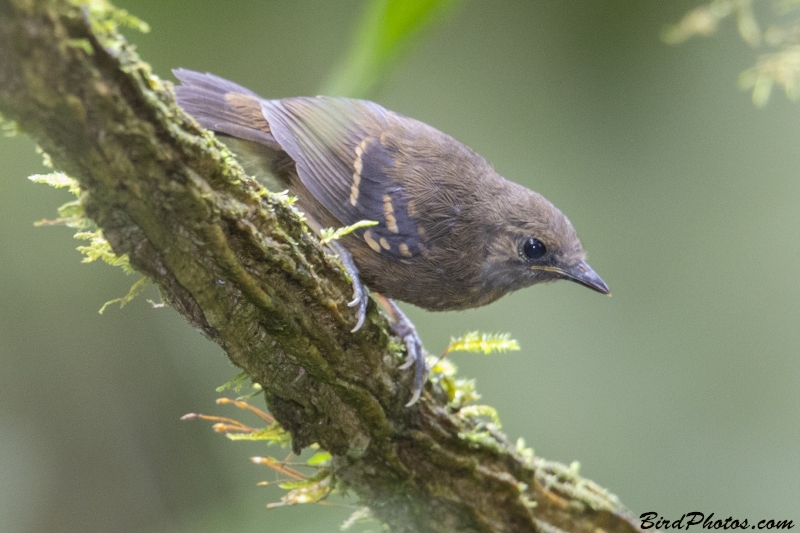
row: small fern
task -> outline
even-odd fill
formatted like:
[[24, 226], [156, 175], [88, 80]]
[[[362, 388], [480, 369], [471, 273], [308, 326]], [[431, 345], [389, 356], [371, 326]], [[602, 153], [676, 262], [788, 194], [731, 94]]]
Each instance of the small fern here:
[[362, 228], [376, 226], [379, 222], [368, 220], [362, 220], [351, 225], [339, 228], [325, 228], [321, 230], [320, 239], [321, 244], [325, 245], [357, 230]]
[[495, 333], [497, 334], [485, 333], [482, 334], [477, 331], [474, 331], [457, 338], [452, 338], [443, 355], [453, 352], [467, 352], [489, 354], [497, 352], [516, 351], [520, 350], [520, 346], [518, 342], [510, 337], [509, 333]]

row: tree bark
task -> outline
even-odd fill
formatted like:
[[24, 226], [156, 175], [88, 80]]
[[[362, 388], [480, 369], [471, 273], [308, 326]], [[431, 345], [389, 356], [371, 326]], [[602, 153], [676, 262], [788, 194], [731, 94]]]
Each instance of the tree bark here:
[[371, 508], [373, 514], [397, 532], [487, 532], [560, 531], [580, 533], [640, 531], [640, 525], [611, 494], [562, 465], [524, 456], [501, 434], [458, 412], [441, 389], [429, 383], [421, 401], [406, 409], [412, 372], [397, 370], [403, 359], [397, 340], [389, 335], [386, 321], [371, 302], [365, 327], [353, 335], [354, 313], [346, 304], [353, 290], [337, 260], [324, 252], [292, 207], [245, 176], [223, 148], [175, 106], [171, 85], [158, 79], [99, 13], [74, 0], [0, 0], [0, 111], [40, 144], [56, 165], [80, 182], [85, 211], [99, 226], [117, 254], [128, 254], [133, 267], [155, 282], [170, 305], [223, 349], [231, 361], [263, 386], [269, 410], [291, 434], [296, 451], [315, 442], [331, 453], [333, 478]]

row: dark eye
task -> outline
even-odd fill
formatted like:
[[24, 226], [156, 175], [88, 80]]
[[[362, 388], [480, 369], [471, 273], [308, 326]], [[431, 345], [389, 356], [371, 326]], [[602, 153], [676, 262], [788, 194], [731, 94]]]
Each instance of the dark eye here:
[[541, 258], [547, 251], [545, 245], [539, 240], [535, 238], [529, 238], [524, 242], [522, 247], [522, 251], [525, 257], [530, 260]]

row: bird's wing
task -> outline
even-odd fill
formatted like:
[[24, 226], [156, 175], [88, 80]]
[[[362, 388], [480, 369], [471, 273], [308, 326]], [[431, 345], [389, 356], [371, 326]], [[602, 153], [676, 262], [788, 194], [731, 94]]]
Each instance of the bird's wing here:
[[186, 69], [174, 69], [173, 73], [183, 83], [174, 88], [180, 106], [197, 120], [205, 128], [234, 137], [262, 144], [274, 149], [281, 149], [270, 132], [269, 125], [261, 113], [260, 104], [261, 99], [250, 90], [232, 82], [209, 73], [204, 74]]
[[341, 98], [317, 97], [260, 101], [263, 114], [269, 123], [271, 133], [283, 149], [295, 162], [298, 174], [303, 184], [324, 207], [345, 226], [364, 220], [376, 221], [379, 225], [357, 232], [375, 251], [402, 259], [412, 257], [420, 253], [424, 246], [415, 221], [409, 212], [409, 200], [402, 184], [393, 177], [397, 172], [398, 163], [403, 164], [402, 157], [389, 139], [389, 126], [396, 124], [398, 116], [371, 102]]

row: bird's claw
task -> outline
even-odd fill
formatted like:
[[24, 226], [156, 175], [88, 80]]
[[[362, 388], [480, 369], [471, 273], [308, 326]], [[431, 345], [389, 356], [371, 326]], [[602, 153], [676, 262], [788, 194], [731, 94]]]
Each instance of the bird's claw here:
[[397, 368], [403, 370], [407, 369], [415, 363], [416, 359], [415, 353], [416, 347], [414, 344], [410, 345], [408, 341], [404, 337], [403, 340], [406, 345], [407, 349], [406, 361]]
[[391, 325], [393, 333], [402, 339], [406, 346], [407, 352], [406, 361], [398, 368], [402, 370], [408, 369], [414, 364], [414, 378], [412, 390], [412, 396], [406, 406], [409, 407], [416, 403], [419, 399], [425, 382], [429, 372], [422, 346], [422, 342], [413, 324], [397, 306], [390, 300], [382, 297], [394, 319]]
[[353, 277], [353, 283], [354, 299], [348, 303], [348, 307], [356, 307], [356, 315], [357, 321], [355, 326], [350, 332], [357, 332], [363, 325], [365, 321], [367, 307], [369, 300], [368, 293], [358, 277], [359, 276]]
[[[392, 316], [392, 329], [394, 334], [401, 338], [406, 346], [407, 352], [407, 359], [399, 368], [404, 370], [414, 365], [414, 377], [411, 400], [406, 404], [407, 407], [416, 403], [419, 399], [429, 371], [425, 358], [421, 340], [413, 324], [393, 301], [379, 294], [373, 293]], [[352, 279], [353, 293], [354, 298], [346, 305], [356, 308], [356, 325], [350, 332], [356, 332], [362, 327], [365, 321], [369, 296], [367, 290], [360, 280], [359, 271], [350, 253], [339, 242], [334, 241], [327, 244], [336, 253]]]
[[400, 368], [408, 368], [411, 363], [415, 365], [414, 381], [412, 391], [412, 396], [406, 406], [409, 407], [416, 403], [419, 399], [426, 379], [429, 371], [422, 348], [422, 344], [420, 339], [415, 330], [412, 334], [408, 335], [403, 338], [407, 348], [408, 354], [407, 361]]
[[348, 307], [356, 307], [356, 324], [351, 331], [353, 333], [359, 330], [364, 324], [366, 317], [367, 306], [369, 301], [369, 296], [367, 291], [360, 279], [359, 271], [349, 251], [336, 241], [332, 241], [327, 245], [333, 252], [337, 254], [345, 269], [349, 275], [352, 281], [353, 293], [353, 300], [348, 303]]

